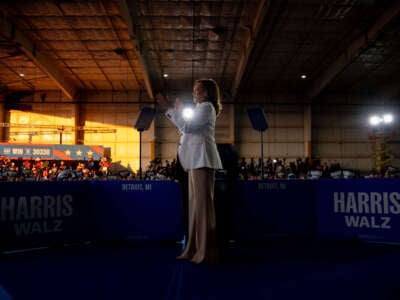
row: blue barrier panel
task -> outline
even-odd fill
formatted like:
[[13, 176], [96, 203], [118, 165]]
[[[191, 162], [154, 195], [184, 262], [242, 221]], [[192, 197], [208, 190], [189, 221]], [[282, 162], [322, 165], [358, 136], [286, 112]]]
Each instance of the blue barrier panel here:
[[314, 237], [316, 233], [316, 215], [315, 192], [315, 181], [295, 180], [272, 180], [268, 181], [238, 181], [235, 185], [234, 223], [234, 234], [238, 240], [263, 240], [278, 236]]
[[0, 185], [0, 244], [1, 248], [16, 247], [45, 246], [54, 242], [68, 242], [86, 240], [92, 236], [93, 228], [93, 221], [91, 212], [90, 193], [90, 184], [83, 182], [2, 182]]
[[154, 242], [178, 240], [182, 239], [182, 224], [180, 206], [180, 191], [178, 182], [168, 181], [105, 181], [101, 182], [92, 182], [93, 188], [94, 208], [96, 216], [97, 222], [98, 239], [104, 241], [113, 240], [151, 241]]
[[369, 242], [400, 243], [400, 179], [354, 179], [352, 180], [322, 180], [317, 183], [318, 232], [318, 237], [322, 238], [337, 239], [358, 239]]
[[[180, 191], [178, 183], [170, 181], [83, 181], [79, 182], [0, 182], [0, 248], [42, 246], [57, 242], [71, 242], [85, 240], [117, 240], [162, 241], [180, 240], [182, 236], [182, 223], [180, 207]], [[228, 193], [219, 184], [219, 193], [220, 211], [231, 201], [233, 237], [239, 240], [262, 240], [278, 236], [314, 237], [317, 233], [319, 238], [342, 239], [357, 238], [366, 241], [388, 243], [400, 243], [400, 191], [400, 179], [354, 179], [352, 180], [329, 180], [307, 181], [300, 180], [238, 181], [234, 184], [233, 193]]]

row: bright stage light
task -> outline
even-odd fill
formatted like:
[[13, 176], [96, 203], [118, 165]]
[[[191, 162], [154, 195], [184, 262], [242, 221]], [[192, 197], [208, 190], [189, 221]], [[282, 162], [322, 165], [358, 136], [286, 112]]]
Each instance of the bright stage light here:
[[393, 122], [393, 115], [391, 114], [387, 114], [383, 115], [383, 121], [385, 124], [389, 124]]
[[369, 120], [370, 125], [375, 126], [381, 123], [381, 118], [379, 116], [375, 115], [373, 116], [371, 116]]
[[193, 117], [194, 112], [192, 108], [187, 107], [182, 110], [182, 115], [185, 120], [191, 120]]
[[374, 115], [370, 117], [369, 122], [371, 126], [377, 126], [383, 123], [384, 124], [391, 124], [394, 120], [394, 118], [392, 114], [386, 114], [382, 115]]

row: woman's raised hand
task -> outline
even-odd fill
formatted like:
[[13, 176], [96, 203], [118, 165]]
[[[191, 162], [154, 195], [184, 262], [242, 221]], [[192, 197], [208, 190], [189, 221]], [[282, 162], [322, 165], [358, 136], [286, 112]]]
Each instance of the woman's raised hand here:
[[173, 104], [171, 102], [167, 97], [160, 93], [158, 93], [157, 92], [156, 97], [157, 102], [162, 109], [167, 109], [173, 107]]

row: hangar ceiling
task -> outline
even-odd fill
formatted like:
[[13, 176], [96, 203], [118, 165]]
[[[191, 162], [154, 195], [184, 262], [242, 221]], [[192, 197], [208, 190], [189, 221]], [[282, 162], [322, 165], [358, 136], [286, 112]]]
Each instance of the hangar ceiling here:
[[84, 92], [140, 92], [151, 102], [156, 92], [185, 95], [190, 94], [194, 78], [213, 77], [221, 84], [225, 102], [239, 103], [245, 101], [268, 101], [272, 98], [306, 102], [318, 102], [326, 94], [346, 94], [373, 95], [385, 93], [398, 101], [400, 88], [396, 80], [400, 65], [400, 1], [392, 0], [229, 0], [190, 1], [98, 0], [76, 1], [72, 0], [2, 1], [0, 7], [0, 94], [24, 97], [34, 92], [59, 91], [69, 100], [76, 101]]

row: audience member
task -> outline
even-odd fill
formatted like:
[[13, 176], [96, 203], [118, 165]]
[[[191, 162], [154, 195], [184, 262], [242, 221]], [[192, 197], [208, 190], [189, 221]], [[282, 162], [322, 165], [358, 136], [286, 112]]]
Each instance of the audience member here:
[[[4, 156], [0, 156], [0, 181], [66, 181], [89, 180], [135, 180], [139, 179], [138, 172], [129, 169], [119, 170], [114, 174], [110, 171], [111, 161], [109, 158], [102, 159], [98, 161], [91, 159], [83, 161], [55, 161], [36, 159], [17, 159], [13, 160]], [[268, 157], [264, 162], [264, 179], [272, 180], [275, 179], [330, 179], [375, 178], [396, 178], [400, 177], [400, 169], [393, 166], [384, 167], [380, 172], [373, 170], [368, 175], [361, 175], [360, 171], [349, 168], [342, 168], [339, 162], [335, 161], [330, 163], [321, 161], [320, 159], [298, 158], [288, 162], [286, 159], [272, 158]], [[151, 161], [144, 171], [143, 176], [143, 180], [177, 180], [177, 167], [176, 158], [171, 161], [167, 160], [163, 163], [160, 156]], [[237, 180], [261, 180], [261, 158], [257, 159], [243, 157], [238, 160], [236, 165], [228, 166], [233, 170], [237, 170], [236, 175]]]

